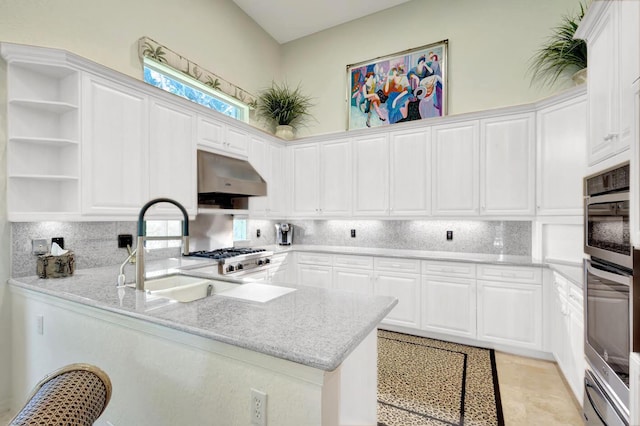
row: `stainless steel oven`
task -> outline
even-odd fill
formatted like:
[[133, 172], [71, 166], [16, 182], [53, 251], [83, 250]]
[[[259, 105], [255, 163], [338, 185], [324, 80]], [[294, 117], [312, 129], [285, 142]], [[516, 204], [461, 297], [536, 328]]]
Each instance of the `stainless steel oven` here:
[[585, 197], [584, 222], [585, 226], [584, 245], [584, 250], [586, 254], [629, 268], [633, 268], [629, 220], [629, 191], [630, 183], [629, 164], [627, 163], [585, 178]]
[[585, 353], [588, 368], [585, 379], [584, 412], [587, 424], [629, 424], [629, 352], [640, 350], [640, 340], [637, 335], [640, 331], [639, 314], [640, 302], [633, 299], [639, 296], [638, 285], [640, 278], [640, 253], [631, 245], [629, 204], [630, 175], [628, 162], [584, 178], [585, 195], [584, 250], [587, 255], [584, 264], [584, 303]]
[[[631, 299], [633, 291], [633, 279], [632, 270], [593, 258], [585, 260], [585, 294], [584, 301], [585, 323], [585, 356], [595, 379], [604, 391], [611, 406], [625, 419], [629, 419], [629, 355], [632, 345], [632, 332]], [[585, 398], [585, 407], [589, 401]]]

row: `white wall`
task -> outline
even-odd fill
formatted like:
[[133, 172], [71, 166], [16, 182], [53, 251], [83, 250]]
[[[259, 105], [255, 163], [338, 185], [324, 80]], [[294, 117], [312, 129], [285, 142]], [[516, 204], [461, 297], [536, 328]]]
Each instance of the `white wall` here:
[[578, 0], [482, 0], [414, 0], [402, 5], [283, 45], [283, 71], [290, 86], [302, 82], [304, 91], [315, 98], [316, 106], [312, 112], [318, 122], [311, 122], [308, 128], [299, 130], [299, 135], [340, 131], [346, 129], [346, 65], [356, 63], [446, 39], [449, 40], [449, 64], [448, 68], [449, 96], [449, 114], [456, 114], [530, 102], [546, 97], [571, 83], [565, 81], [553, 90], [530, 87], [530, 79], [526, 74], [529, 59], [534, 51], [540, 47], [563, 14], [577, 10]]

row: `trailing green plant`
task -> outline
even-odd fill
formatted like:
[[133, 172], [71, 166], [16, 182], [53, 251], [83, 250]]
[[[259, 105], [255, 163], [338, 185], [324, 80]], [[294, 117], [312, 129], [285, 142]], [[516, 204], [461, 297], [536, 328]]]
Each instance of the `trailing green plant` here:
[[271, 87], [263, 90], [258, 94], [256, 114], [275, 125], [289, 125], [295, 128], [301, 125], [305, 119], [311, 117], [309, 110], [313, 106], [312, 99], [302, 93], [300, 84], [294, 90], [290, 89], [286, 83], [278, 84], [273, 81]]
[[552, 86], [561, 75], [566, 72], [575, 72], [587, 67], [587, 47], [585, 41], [573, 38], [578, 26], [584, 15], [586, 6], [581, 2], [579, 11], [573, 15], [569, 14], [563, 16], [558, 26], [554, 27], [551, 35], [547, 40], [547, 44], [538, 50], [531, 59], [529, 69], [532, 79], [532, 83], [537, 80], [543, 85], [547, 85]]
[[142, 53], [143, 56], [147, 56], [161, 63], [168, 63], [164, 56], [166, 52], [163, 51], [162, 46], [157, 46], [159, 47], [155, 48], [148, 42], [144, 42], [144, 49]]

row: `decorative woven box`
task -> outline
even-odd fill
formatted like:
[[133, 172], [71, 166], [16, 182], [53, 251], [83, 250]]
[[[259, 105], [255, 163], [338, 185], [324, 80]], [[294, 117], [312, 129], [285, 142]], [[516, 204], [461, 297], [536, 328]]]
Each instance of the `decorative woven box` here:
[[67, 277], [73, 275], [75, 268], [75, 263], [74, 254], [71, 250], [61, 256], [55, 256], [50, 254], [39, 256], [37, 262], [37, 275], [41, 278], [56, 278]]

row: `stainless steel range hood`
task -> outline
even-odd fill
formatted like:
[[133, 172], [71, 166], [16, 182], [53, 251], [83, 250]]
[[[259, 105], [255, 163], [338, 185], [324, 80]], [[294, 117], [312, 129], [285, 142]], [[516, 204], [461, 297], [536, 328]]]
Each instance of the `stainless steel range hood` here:
[[248, 161], [233, 158], [200, 150], [198, 150], [198, 201], [199, 205], [210, 208], [237, 209], [248, 209], [248, 196], [267, 196], [267, 185], [265, 181]]

